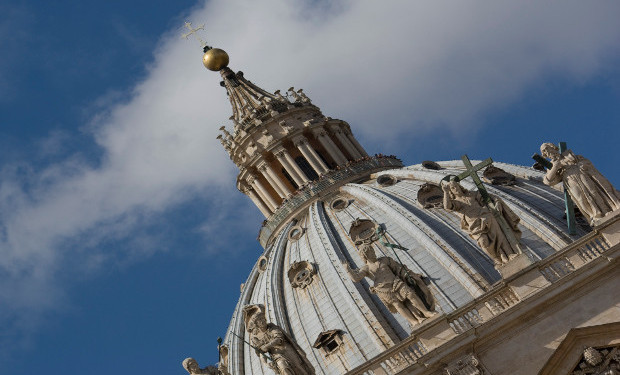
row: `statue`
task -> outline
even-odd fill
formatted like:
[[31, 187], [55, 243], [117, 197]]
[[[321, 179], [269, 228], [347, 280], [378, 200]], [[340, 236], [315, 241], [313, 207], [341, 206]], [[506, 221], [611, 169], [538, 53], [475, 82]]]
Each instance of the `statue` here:
[[541, 153], [543, 157], [551, 159], [553, 165], [545, 174], [544, 183], [551, 186], [563, 182], [570, 196], [581, 213], [592, 223], [597, 219], [603, 218], [607, 214], [616, 210], [620, 209], [620, 194], [611, 184], [593, 165], [589, 160], [580, 155], [575, 155], [570, 149], [560, 153], [556, 145], [544, 142], [541, 146]]
[[267, 365], [280, 375], [315, 375], [314, 369], [306, 357], [304, 352], [289, 335], [278, 326], [274, 324], [266, 322], [263, 305], [248, 305], [243, 308], [243, 317], [246, 329], [249, 334], [249, 339], [250, 343], [262, 360]]
[[183, 366], [190, 375], [199, 375], [203, 374], [212, 375], [219, 375], [220, 373], [216, 367], [212, 366], [208, 366], [202, 369], [199, 366], [196, 360], [190, 357], [185, 359], [182, 363]]
[[[496, 266], [506, 263], [521, 253], [521, 249], [513, 248], [503, 231], [500, 223], [494, 216], [490, 208], [485, 205], [480, 192], [470, 192], [455, 181], [441, 183], [444, 194], [444, 209], [455, 212], [461, 217], [461, 229], [465, 230], [493, 260]], [[518, 225], [520, 219], [504, 202], [497, 197], [493, 197], [491, 204], [496, 213], [504, 218], [509, 228], [504, 228], [512, 233], [518, 242], [522, 234]]]
[[218, 369], [221, 375], [230, 375], [229, 371], [228, 370], [228, 360], [229, 350], [227, 345], [222, 345], [219, 347], [220, 359], [218, 365]]
[[352, 270], [346, 262], [342, 264], [353, 281], [358, 282], [367, 277], [371, 279], [374, 284], [370, 289], [371, 293], [377, 294], [380, 299], [392, 313], [400, 313], [413, 327], [435, 314], [435, 300], [425, 283], [422, 275], [414, 273], [408, 268], [389, 257], [383, 257], [377, 258], [372, 245], [365, 245], [360, 248], [360, 255], [366, 264], [358, 270]]

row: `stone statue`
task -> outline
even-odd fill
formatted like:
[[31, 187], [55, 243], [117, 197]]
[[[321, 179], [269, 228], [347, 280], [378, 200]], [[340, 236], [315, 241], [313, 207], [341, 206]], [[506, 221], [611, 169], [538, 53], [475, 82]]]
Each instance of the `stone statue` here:
[[280, 375], [315, 375], [315, 370], [306, 357], [305, 353], [296, 343], [291, 337], [278, 326], [274, 324], [266, 322], [265, 314], [263, 305], [248, 305], [243, 308], [243, 316], [245, 327], [249, 334], [249, 340], [256, 352], [267, 365]]
[[220, 373], [216, 367], [212, 366], [208, 366], [202, 369], [199, 366], [196, 360], [190, 357], [185, 359], [182, 363], [183, 366], [187, 371], [190, 375], [197, 375], [201, 374], [214, 375], [219, 375]]
[[580, 155], [575, 155], [570, 149], [560, 153], [557, 147], [551, 143], [545, 143], [541, 145], [541, 156], [551, 159], [553, 167], [547, 171], [544, 179], [544, 183], [551, 186], [563, 182], [570, 196], [583, 215], [592, 223], [595, 219], [599, 219], [611, 212], [620, 209], [620, 194], [611, 184], [593, 165], [589, 160]]
[[229, 371], [228, 370], [228, 360], [229, 350], [227, 345], [223, 345], [219, 347], [220, 359], [218, 365], [218, 369], [221, 375], [230, 375]]
[[[513, 248], [502, 230], [501, 225], [488, 207], [484, 204], [480, 192], [470, 192], [455, 181], [441, 183], [444, 194], [444, 209], [456, 212], [461, 218], [461, 227], [493, 260], [496, 266], [504, 264], [521, 253], [520, 249]], [[518, 242], [522, 234], [517, 225], [521, 219], [500, 199], [493, 196], [493, 206], [497, 213], [503, 216], [509, 228], [505, 228], [511, 231]]]
[[303, 92], [303, 89], [300, 89], [296, 92], [299, 94], [299, 98], [300, 97], [302, 102], [307, 103], [311, 103], [311, 101], [309, 97]]
[[383, 257], [377, 258], [372, 245], [363, 245], [360, 249], [360, 255], [366, 264], [358, 270], [352, 270], [346, 262], [342, 264], [353, 281], [358, 282], [367, 277], [372, 280], [374, 284], [370, 289], [371, 293], [377, 294], [380, 299], [392, 313], [400, 313], [413, 327], [435, 314], [435, 300], [425, 283], [422, 275], [414, 273], [404, 265], [400, 264], [389, 257]]

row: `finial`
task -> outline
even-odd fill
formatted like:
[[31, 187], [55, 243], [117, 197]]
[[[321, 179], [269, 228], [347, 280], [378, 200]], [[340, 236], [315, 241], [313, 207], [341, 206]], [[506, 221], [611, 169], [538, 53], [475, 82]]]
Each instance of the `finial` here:
[[197, 34], [196, 34], [199, 30], [203, 30], [204, 32], [205, 23], [200, 26], [195, 28], [192, 28], [191, 22], [187, 21], [184, 23], [184, 27], [190, 30], [186, 33], [182, 34], [182, 38], [188, 39], [190, 36], [194, 36], [199, 42], [201, 46], [201, 48], [205, 49], [209, 48], [210, 49], [211, 48], [207, 46], [206, 42], [199, 38]]
[[185, 21], [184, 27], [190, 30], [186, 33], [182, 34], [183, 38], [187, 39], [192, 35], [199, 41], [204, 53], [203, 58], [203, 63], [206, 68], [213, 71], [218, 71], [228, 66], [229, 58], [227, 53], [221, 49], [217, 48], [213, 48], [207, 45], [205, 41], [198, 37], [196, 33], [200, 30], [204, 30], [204, 24], [196, 28], [192, 28], [191, 22]]

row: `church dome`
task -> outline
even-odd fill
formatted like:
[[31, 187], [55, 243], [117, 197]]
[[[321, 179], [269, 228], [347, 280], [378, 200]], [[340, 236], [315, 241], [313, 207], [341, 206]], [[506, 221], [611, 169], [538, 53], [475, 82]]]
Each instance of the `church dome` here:
[[[618, 283], [617, 260], [620, 253], [620, 195], [588, 160], [566, 149], [566, 144], [544, 144], [532, 168], [485, 160], [429, 161], [405, 167], [395, 155], [369, 155], [356, 139], [348, 123], [324, 115], [302, 89], [268, 92], [226, 66], [229, 57], [220, 54], [221, 62], [208, 66], [218, 68], [232, 108], [232, 129], [220, 127], [219, 141], [239, 170], [236, 185], [265, 216], [257, 238], [264, 250], [243, 285], [224, 340], [220, 342], [218, 367], [200, 368], [192, 357], [183, 362], [190, 375], [215, 373], [223, 375], [320, 374], [375, 375], [502, 374], [531, 374], [543, 367], [556, 374], [557, 362], [574, 367], [577, 362], [563, 359], [568, 347], [578, 347], [575, 335], [588, 335], [589, 354], [610, 353], [591, 332], [605, 333], [617, 341], [617, 295]], [[554, 347], [558, 349], [548, 364], [542, 363]], [[586, 358], [580, 366], [600, 366]], [[608, 326], [591, 331], [592, 324], [614, 324]]]
[[[289, 216], [273, 222], [279, 211], [273, 214], [261, 229], [261, 240], [265, 249], [244, 284], [225, 339], [229, 352], [229, 371], [233, 374], [273, 374], [247, 342], [248, 335], [244, 326], [243, 307], [249, 305], [263, 304], [267, 320], [285, 330], [302, 350], [318, 374], [343, 374], [365, 363], [402, 341], [415, 336], [417, 331], [437, 320], [444, 319], [456, 310], [502, 286], [502, 279], [492, 260], [462, 228], [457, 215], [444, 209], [440, 182], [448, 176], [461, 174], [465, 169], [462, 161], [426, 162], [406, 167], [386, 167], [377, 172], [364, 165], [395, 158], [380, 155], [349, 164], [346, 170], [357, 179], [341, 185], [335, 178], [330, 187], [309, 196], [296, 209], [286, 208], [287, 201], [278, 210], [288, 210]], [[567, 235], [563, 193], [542, 183], [544, 174], [531, 168], [496, 162], [481, 175], [488, 193], [501, 199], [519, 217], [523, 252], [534, 263], [564, 248], [591, 229], [579, 220], [575, 236]], [[412, 327], [400, 314], [391, 312], [372, 290], [367, 278], [357, 283], [348, 275], [345, 264], [358, 269], [364, 265], [359, 249], [369, 243], [379, 257], [389, 257], [424, 277], [436, 301], [436, 315]], [[417, 342], [411, 346], [412, 356], [425, 353], [424, 344]], [[470, 178], [460, 182], [465, 189], [476, 190]], [[456, 320], [450, 323], [455, 332], [462, 329]]]

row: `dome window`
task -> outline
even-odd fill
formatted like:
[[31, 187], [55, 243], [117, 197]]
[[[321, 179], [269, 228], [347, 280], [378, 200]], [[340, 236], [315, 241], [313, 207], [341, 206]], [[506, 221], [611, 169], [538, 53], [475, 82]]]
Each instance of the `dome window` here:
[[313, 282], [316, 271], [314, 264], [306, 261], [302, 261], [293, 263], [287, 273], [290, 282], [292, 287], [295, 288], [304, 289], [308, 286]]
[[305, 232], [304, 228], [298, 225], [294, 225], [289, 231], [288, 236], [289, 241], [295, 242], [301, 238]]
[[490, 165], [484, 170], [483, 175], [483, 180], [488, 183], [495, 185], [505, 185], [503, 186], [514, 185], [516, 182], [516, 177], [500, 168]]
[[417, 201], [422, 207], [426, 209], [435, 208], [439, 208], [443, 207], [443, 190], [437, 185], [428, 183], [424, 183], [419, 189], [417, 195]]
[[384, 174], [379, 176], [376, 180], [379, 185], [384, 187], [391, 186], [397, 183], [398, 179], [394, 176], [389, 174]]
[[258, 269], [260, 273], [264, 272], [267, 268], [268, 263], [268, 259], [267, 257], [263, 255], [258, 260]]
[[377, 234], [377, 224], [370, 220], [357, 218], [352, 224], [349, 231], [349, 234], [354, 243], [358, 246], [362, 244], [368, 243], [372, 243], [378, 239]]
[[336, 198], [331, 202], [330, 207], [335, 211], [340, 211], [344, 209], [348, 206], [350, 202], [346, 199], [342, 198]]
[[343, 342], [342, 337], [343, 331], [339, 330], [328, 330], [330, 331], [321, 332], [315, 342], [313, 347], [322, 351], [325, 356], [327, 356], [335, 352], [342, 346]]
[[432, 161], [427, 160], [422, 162], [422, 166], [427, 169], [436, 170], [441, 170], [442, 168], [439, 164], [433, 161]]

